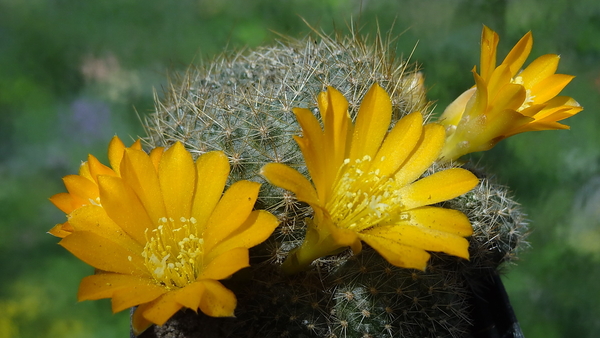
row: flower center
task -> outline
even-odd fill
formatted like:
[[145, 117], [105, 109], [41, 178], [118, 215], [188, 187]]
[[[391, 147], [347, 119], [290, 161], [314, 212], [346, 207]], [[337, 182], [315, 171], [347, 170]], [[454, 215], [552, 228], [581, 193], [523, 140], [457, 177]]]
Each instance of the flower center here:
[[169, 288], [181, 288], [195, 281], [200, 272], [203, 267], [203, 238], [197, 236], [199, 235], [196, 219], [182, 217], [177, 220], [170, 218], [163, 217], [158, 220], [158, 227], [150, 231], [146, 229], [146, 243], [142, 255], [145, 259], [145, 265], [157, 282]]
[[338, 173], [332, 199], [328, 201], [326, 207], [334, 223], [337, 227], [350, 229], [358, 227], [358, 231], [365, 229], [390, 219], [391, 215], [400, 214], [402, 207], [395, 182], [392, 178], [379, 176], [379, 170], [370, 170], [372, 160], [370, 156], [365, 156], [361, 159], [356, 159], [353, 164], [349, 159], [345, 160]]

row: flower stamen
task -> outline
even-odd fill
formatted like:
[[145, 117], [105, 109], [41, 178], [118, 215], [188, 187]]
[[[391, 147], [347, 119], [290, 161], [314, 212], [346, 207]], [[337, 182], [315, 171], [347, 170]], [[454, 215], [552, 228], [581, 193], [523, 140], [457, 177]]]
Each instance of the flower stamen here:
[[147, 243], [144, 248], [142, 255], [145, 259], [145, 264], [157, 282], [169, 289], [184, 287], [195, 280], [203, 267], [204, 240], [196, 235], [199, 229], [195, 226], [196, 222], [193, 218], [188, 219], [182, 216], [176, 221], [172, 218], [161, 217], [158, 221], [158, 227], [150, 231], [146, 229], [146, 237]]

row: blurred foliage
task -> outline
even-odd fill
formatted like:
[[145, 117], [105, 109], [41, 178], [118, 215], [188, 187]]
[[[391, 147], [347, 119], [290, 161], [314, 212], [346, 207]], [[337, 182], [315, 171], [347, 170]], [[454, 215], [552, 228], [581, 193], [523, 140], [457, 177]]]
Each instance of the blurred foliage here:
[[112, 337], [128, 335], [128, 313], [112, 315], [107, 301], [76, 303], [77, 282], [91, 270], [55, 244], [58, 240], [44, 233], [55, 224], [65, 219], [46, 199], [63, 190], [59, 177], [76, 172], [78, 164], [89, 153], [102, 155], [112, 134], [127, 138], [144, 134], [138, 117], [152, 110], [153, 88], [160, 92], [170, 72], [182, 71], [191, 63], [208, 62], [213, 55], [225, 49], [238, 49], [272, 42], [281, 34], [299, 37], [311, 32], [302, 19], [328, 33], [347, 32], [351, 21], [365, 34], [373, 35], [379, 30], [397, 35], [398, 53], [422, 64], [431, 98], [438, 101], [437, 114], [455, 97], [473, 84], [471, 68], [479, 62], [479, 37], [482, 23], [499, 32], [501, 56], [526, 32], [532, 30], [535, 42], [530, 60], [544, 53], [559, 53], [562, 57], [559, 72], [578, 75], [564, 93], [577, 99], [587, 110], [567, 121], [573, 130], [523, 134], [510, 139], [484, 154], [477, 154], [472, 157], [513, 189], [532, 220], [531, 250], [523, 254], [520, 264], [507, 270], [505, 281], [526, 337], [600, 337], [600, 283], [600, 241], [588, 240], [600, 237], [598, 208], [600, 203], [600, 114], [596, 113], [600, 107], [600, 2], [593, 0], [528, 0], [388, 1], [298, 0], [280, 1], [210, 0], [144, 1], [0, 0], [0, 258], [0, 337]]

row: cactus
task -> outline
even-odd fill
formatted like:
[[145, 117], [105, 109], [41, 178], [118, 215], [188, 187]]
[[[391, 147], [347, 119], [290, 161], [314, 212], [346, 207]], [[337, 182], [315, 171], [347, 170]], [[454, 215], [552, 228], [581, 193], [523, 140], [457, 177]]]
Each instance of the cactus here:
[[[318, 34], [318, 38], [286, 39], [272, 46], [241, 53], [224, 54], [173, 79], [162, 99], [156, 98], [156, 111], [146, 121], [147, 145], [166, 146], [180, 140], [195, 155], [216, 149], [226, 152], [232, 166], [231, 182], [244, 179], [264, 183], [256, 206], [274, 213], [282, 222], [268, 241], [251, 251], [252, 267], [238, 273], [224, 283], [239, 297], [235, 318], [212, 318], [188, 311], [179, 313], [161, 327], [154, 327], [141, 335], [145, 337], [455, 337], [470, 336], [473, 289], [478, 276], [494, 272], [506, 261], [513, 261], [524, 243], [527, 227], [524, 216], [506, 188], [495, 183], [480, 170], [473, 170], [480, 178], [480, 184], [472, 191], [443, 205], [464, 212], [472, 222], [475, 233], [470, 239], [470, 261], [434, 253], [425, 272], [394, 267], [368, 246], [356, 257], [348, 250], [337, 255], [318, 259], [310, 270], [291, 276], [284, 276], [278, 268], [289, 252], [301, 243], [305, 230], [304, 219], [312, 214], [310, 208], [296, 200], [291, 193], [265, 183], [258, 173], [263, 164], [274, 162], [284, 163], [306, 173], [301, 154], [291, 136], [299, 134], [299, 127], [291, 111], [292, 107], [303, 107], [316, 111], [316, 95], [328, 86], [338, 88], [348, 100], [351, 117], [356, 114], [362, 97], [373, 83], [378, 82], [391, 96], [395, 121], [413, 111], [421, 111], [429, 118], [432, 104], [426, 100], [422, 76], [415, 65], [394, 57], [393, 39], [379, 35], [371, 42], [356, 33], [346, 37], [334, 37]], [[432, 166], [426, 175], [450, 164]]]

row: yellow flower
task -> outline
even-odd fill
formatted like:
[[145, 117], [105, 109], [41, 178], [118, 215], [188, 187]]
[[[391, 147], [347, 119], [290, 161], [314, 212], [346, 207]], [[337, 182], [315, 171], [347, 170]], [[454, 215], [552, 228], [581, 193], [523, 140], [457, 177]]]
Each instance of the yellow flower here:
[[484, 25], [481, 41], [480, 75], [473, 69], [475, 86], [465, 92], [446, 108], [439, 122], [446, 127], [447, 140], [440, 158], [445, 161], [455, 160], [468, 153], [490, 149], [501, 140], [510, 136], [528, 131], [559, 129], [566, 129], [570, 127], [556, 122], [577, 114], [583, 109], [572, 97], [557, 96], [575, 76], [556, 73], [560, 56], [553, 54], [548, 54], [539, 57], [523, 70], [521, 69], [532, 48], [532, 37], [529, 31], [512, 49], [501, 64], [496, 67], [496, 53], [499, 36], [493, 31]]
[[472, 235], [472, 227], [465, 215], [455, 210], [429, 206], [458, 196], [472, 189], [479, 182], [472, 173], [461, 168], [448, 169], [418, 180], [439, 155], [444, 141], [444, 128], [437, 124], [422, 125], [422, 114], [416, 112], [404, 117], [387, 133], [391, 122], [392, 106], [388, 95], [379, 85], [374, 84], [364, 98], [354, 124], [348, 114], [348, 103], [341, 93], [331, 87], [317, 97], [324, 129], [309, 109], [294, 108], [294, 112], [304, 135], [294, 138], [300, 147], [313, 183], [297, 171], [283, 164], [273, 163], [263, 166], [262, 173], [272, 184], [294, 192], [298, 200], [308, 203], [314, 209], [314, 219], [307, 219], [307, 232], [303, 244], [288, 255], [283, 267], [288, 274], [304, 269], [317, 258], [339, 252], [349, 246], [357, 253], [361, 251], [361, 240], [367, 243], [395, 266], [424, 270], [430, 256], [426, 251], [438, 251], [465, 258], [469, 258], [467, 236]]
[[[53, 204], [67, 215], [71, 214], [75, 210], [83, 206], [92, 204], [99, 205], [98, 175], [120, 176], [119, 171], [120, 163], [126, 148], [122, 141], [116, 136], [110, 141], [108, 155], [112, 169], [100, 163], [98, 159], [92, 155], [88, 155], [88, 161], [82, 163], [80, 167], [78, 175], [67, 175], [62, 179], [68, 192], [55, 194], [49, 199]], [[72, 233], [73, 229], [68, 221], [52, 228], [49, 233], [58, 237], [63, 238]], [[131, 149], [142, 150], [140, 139], [132, 144]], [[162, 152], [162, 148], [157, 148], [153, 151], [157, 154]]]
[[[61, 245], [83, 261], [97, 269], [97, 273], [82, 280], [78, 294], [79, 301], [111, 298], [114, 313], [139, 304], [133, 316], [132, 324], [135, 331], [139, 334], [153, 323], [162, 325], [175, 313], [183, 307], [201, 311], [210, 316], [233, 316], [236, 300], [235, 295], [218, 281], [249, 265], [248, 249], [266, 240], [279, 222], [269, 212], [252, 210], [261, 184], [247, 181], [235, 182], [223, 193], [230, 167], [223, 152], [210, 152], [200, 156], [194, 164], [191, 154], [178, 142], [166, 151], [154, 151], [151, 156], [136, 147], [122, 149], [122, 160], [114, 162], [111, 158], [113, 173], [94, 175], [98, 191], [98, 199], [77, 208], [69, 214], [69, 224], [74, 230], [60, 241]], [[82, 191], [94, 190], [85, 184], [78, 187]]]

